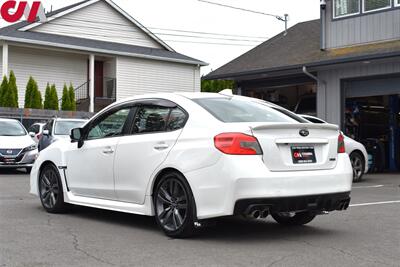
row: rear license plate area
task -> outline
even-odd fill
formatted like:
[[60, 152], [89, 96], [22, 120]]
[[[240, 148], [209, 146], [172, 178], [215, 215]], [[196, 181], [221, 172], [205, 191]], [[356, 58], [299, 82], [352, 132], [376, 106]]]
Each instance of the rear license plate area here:
[[315, 151], [314, 147], [308, 146], [292, 146], [291, 149], [292, 159], [294, 164], [303, 164], [316, 163], [316, 160]]

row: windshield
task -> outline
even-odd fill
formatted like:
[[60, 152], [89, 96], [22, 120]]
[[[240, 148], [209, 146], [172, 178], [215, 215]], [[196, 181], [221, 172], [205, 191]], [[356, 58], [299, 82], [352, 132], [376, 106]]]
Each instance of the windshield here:
[[282, 123], [293, 123], [301, 121], [295, 119], [281, 112], [261, 103], [232, 98], [202, 98], [192, 100], [204, 108], [215, 117], [221, 121], [228, 123], [243, 122], [259, 122]]
[[19, 122], [15, 121], [0, 121], [0, 136], [23, 136], [27, 134], [25, 129], [24, 128]]
[[79, 128], [85, 124], [85, 121], [57, 121], [55, 125], [55, 129], [54, 134], [57, 135], [70, 135], [70, 131], [75, 128]]

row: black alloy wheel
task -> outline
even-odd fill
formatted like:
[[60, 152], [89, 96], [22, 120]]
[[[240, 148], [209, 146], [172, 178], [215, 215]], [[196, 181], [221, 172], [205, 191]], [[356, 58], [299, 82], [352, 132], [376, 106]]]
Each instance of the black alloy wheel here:
[[168, 236], [176, 238], [189, 236], [193, 234], [194, 226], [193, 198], [189, 187], [186, 181], [182, 175], [176, 172], [172, 172], [163, 176], [157, 186], [154, 195], [154, 203], [156, 219], [158, 224]]
[[40, 173], [39, 180], [39, 190], [40, 198], [42, 205], [47, 212], [52, 213], [61, 213], [65, 211], [67, 206], [64, 202], [63, 195], [63, 191], [60, 176], [55, 166], [49, 164], [44, 167]]

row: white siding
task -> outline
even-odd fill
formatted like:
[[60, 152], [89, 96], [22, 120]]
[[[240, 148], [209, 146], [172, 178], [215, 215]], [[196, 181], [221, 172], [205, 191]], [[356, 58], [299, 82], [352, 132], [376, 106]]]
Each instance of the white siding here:
[[196, 92], [200, 91], [200, 72], [198, 67], [191, 65], [150, 60], [122, 57], [117, 58], [117, 99], [120, 99], [140, 94], [163, 92]]
[[[0, 74], [1, 76], [3, 71], [3, 67], [2, 62], [3, 64], [2, 57], [2, 46], [0, 46]], [[2, 76], [1, 79], [2, 81]]]
[[25, 95], [26, 85], [29, 78], [31, 75], [37, 82], [43, 98], [47, 82], [51, 84], [55, 83], [58, 93], [59, 98], [61, 98], [64, 83], [70, 84], [68, 83], [72, 82], [75, 88], [87, 81], [87, 62], [88, 58], [84, 55], [80, 55], [35, 49], [9, 46], [9, 71], [13, 70], [16, 76], [19, 95], [19, 106], [23, 108]]
[[162, 46], [139, 28], [106, 3], [102, 1], [96, 3], [51, 21], [30, 30], [32, 31], [70, 36], [112, 42], [156, 48], [162, 48]]
[[400, 73], [400, 62], [390, 62], [392, 63], [373, 64], [361, 66], [361, 65], [349, 67], [343, 67], [339, 69], [326, 70], [318, 72], [318, 78], [326, 82], [326, 89], [324, 84], [319, 84], [317, 95], [317, 107], [318, 117], [327, 120], [328, 122], [340, 125], [342, 112], [341, 108], [343, 99], [342, 92], [342, 85], [341, 83], [343, 79], [356, 78], [387, 74]]

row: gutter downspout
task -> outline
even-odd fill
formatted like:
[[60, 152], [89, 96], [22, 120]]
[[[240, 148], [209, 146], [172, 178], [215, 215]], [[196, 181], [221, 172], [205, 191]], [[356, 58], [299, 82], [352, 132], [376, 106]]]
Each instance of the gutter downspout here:
[[[326, 81], [319, 79], [319, 78], [308, 71], [306, 66], [303, 66], [302, 69], [303, 73], [317, 82], [318, 86], [320, 84], [322, 84], [324, 88], [324, 111], [324, 116], [322, 119], [326, 120], [327, 112], [326, 103], [327, 105], [327, 86]], [[318, 114], [318, 104], [317, 102], [317, 116]], [[317, 90], [317, 97], [318, 95], [319, 87]], [[316, 97], [318, 103], [318, 96], [317, 98]]]
[[325, 0], [321, 0], [320, 4], [321, 14], [320, 13], [321, 21], [321, 29], [320, 50], [324, 51], [326, 48], [326, 2]]

